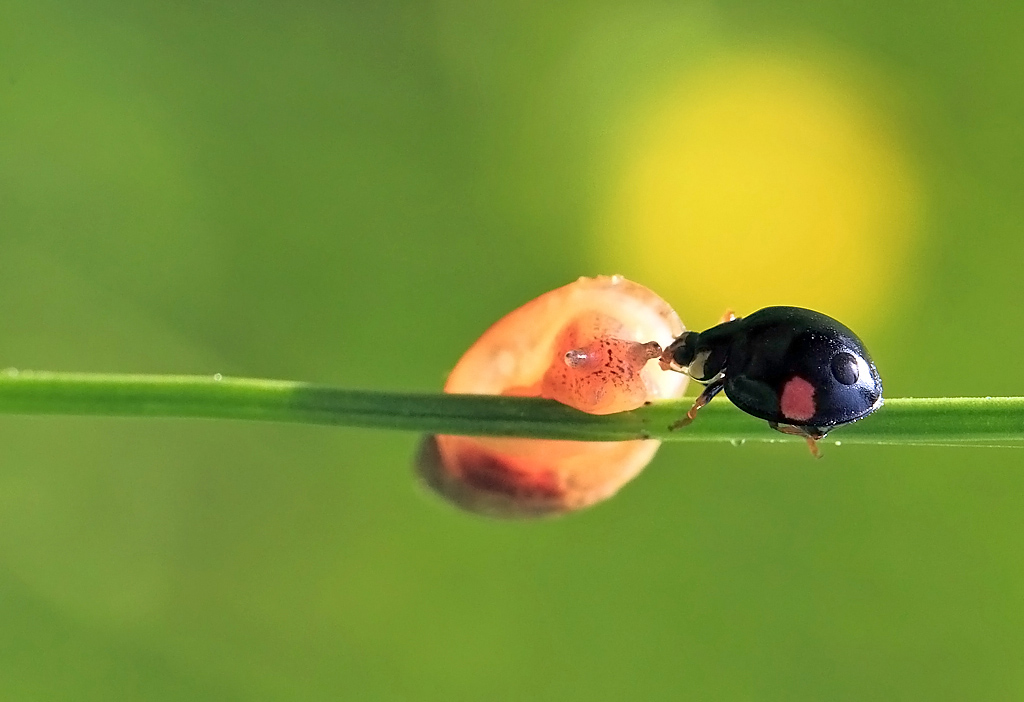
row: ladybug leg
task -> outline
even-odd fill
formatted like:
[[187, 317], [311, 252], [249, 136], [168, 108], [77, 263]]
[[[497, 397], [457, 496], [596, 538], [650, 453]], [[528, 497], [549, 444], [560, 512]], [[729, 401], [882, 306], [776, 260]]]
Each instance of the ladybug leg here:
[[805, 438], [807, 442], [809, 450], [812, 456], [816, 459], [820, 459], [822, 455], [818, 446], [816, 440], [811, 437], [807, 436]]
[[803, 437], [807, 442], [810, 452], [814, 458], [821, 458], [821, 453], [816, 442], [824, 438], [827, 432], [818, 427], [788, 425], [769, 422], [771, 428], [784, 434]]
[[699, 397], [697, 397], [694, 403], [685, 416], [670, 425], [669, 430], [675, 430], [691, 424], [696, 417], [697, 412], [709, 402], [724, 388], [725, 382], [724, 376], [720, 375], [712, 380], [705, 388]]

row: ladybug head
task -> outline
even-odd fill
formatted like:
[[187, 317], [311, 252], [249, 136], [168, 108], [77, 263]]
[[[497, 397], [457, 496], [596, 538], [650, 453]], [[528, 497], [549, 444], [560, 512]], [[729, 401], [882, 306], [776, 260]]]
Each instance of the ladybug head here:
[[723, 343], [708, 342], [699, 332], [686, 331], [665, 349], [660, 359], [660, 364], [663, 369], [685, 373], [694, 379], [701, 382], [709, 381], [724, 370], [728, 347]]

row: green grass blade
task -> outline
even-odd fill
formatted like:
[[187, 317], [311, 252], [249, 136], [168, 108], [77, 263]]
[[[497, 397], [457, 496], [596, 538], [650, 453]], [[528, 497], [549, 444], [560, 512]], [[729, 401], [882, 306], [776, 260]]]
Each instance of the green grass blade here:
[[[704, 409], [693, 425], [672, 432], [667, 427], [688, 409], [690, 400], [660, 402], [634, 411], [604, 416], [587, 415], [549, 400], [489, 396], [393, 393], [347, 390], [296, 382], [201, 376], [114, 375], [6, 371], [0, 374], [0, 414], [240, 419], [405, 430], [439, 433], [586, 440], [624, 440], [649, 437], [672, 441], [793, 441], [719, 399]], [[1024, 397], [992, 398], [905, 398], [888, 400], [881, 409], [865, 420], [838, 430], [829, 437], [847, 443], [901, 444], [1012, 445], [1024, 442]]]

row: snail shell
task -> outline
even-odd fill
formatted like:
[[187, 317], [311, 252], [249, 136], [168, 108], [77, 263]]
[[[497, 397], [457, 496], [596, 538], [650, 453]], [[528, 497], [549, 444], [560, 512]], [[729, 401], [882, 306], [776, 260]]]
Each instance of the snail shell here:
[[[653, 360], [661, 354], [661, 346], [683, 333], [683, 325], [671, 307], [651, 290], [620, 276], [584, 278], [540, 296], [497, 321], [464, 354], [446, 381], [445, 392], [545, 397], [589, 413], [604, 414], [635, 409], [652, 400], [680, 397], [685, 390], [687, 375], [663, 372]], [[592, 442], [437, 435], [424, 438], [417, 460], [418, 472], [433, 489], [462, 508], [495, 516], [516, 517], [558, 514], [586, 507], [609, 497], [640, 472], [654, 456], [660, 441]]]

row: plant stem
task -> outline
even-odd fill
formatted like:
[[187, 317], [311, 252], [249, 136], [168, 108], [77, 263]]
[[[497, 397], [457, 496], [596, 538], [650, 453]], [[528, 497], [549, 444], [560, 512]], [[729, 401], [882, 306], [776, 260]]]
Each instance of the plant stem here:
[[[649, 438], [677, 441], [775, 441], [794, 440], [769, 429], [766, 423], [741, 412], [726, 401], [716, 400], [688, 427], [670, 432], [669, 425], [687, 411], [691, 400], [662, 401], [634, 411], [604, 416], [589, 415], [548, 400], [491, 396], [393, 393], [346, 390], [297, 382], [200, 376], [82, 374], [15, 371], [0, 371], [0, 414], [45, 415], [86, 415], [237, 419], [409, 430], [436, 433], [586, 440], [621, 440]], [[869, 419], [840, 429], [829, 437], [846, 443], [991, 445], [1024, 443], [1024, 397], [891, 399]]]

